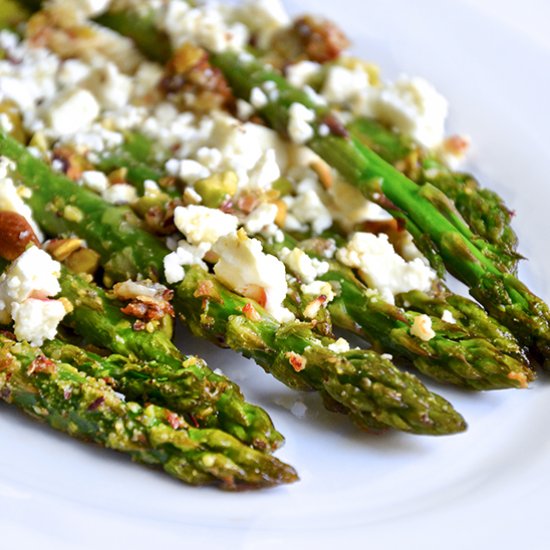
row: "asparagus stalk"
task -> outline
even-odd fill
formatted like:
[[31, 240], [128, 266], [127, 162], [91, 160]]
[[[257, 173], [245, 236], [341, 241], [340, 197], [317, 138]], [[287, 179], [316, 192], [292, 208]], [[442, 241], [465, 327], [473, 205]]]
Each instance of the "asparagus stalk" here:
[[[334, 285], [339, 291], [335, 299], [329, 303], [330, 317], [336, 326], [350, 330], [387, 352], [410, 359], [421, 372], [438, 380], [480, 390], [514, 387], [526, 387], [527, 383], [534, 378], [534, 372], [526, 366], [522, 351], [512, 335], [470, 300], [450, 294], [433, 299], [421, 292], [410, 293], [410, 299], [420, 308], [419, 312], [430, 315], [436, 337], [426, 342], [411, 335], [410, 330], [417, 313], [414, 309], [408, 312], [385, 302], [362, 284], [350, 269], [335, 261], [329, 261], [330, 269], [321, 279]], [[142, 181], [139, 176], [148, 169], [133, 158], [128, 165], [125, 158], [110, 155], [111, 168], [130, 167], [128, 180], [139, 188]], [[300, 244], [286, 233], [282, 242], [275, 242], [271, 239], [262, 239], [264, 250], [279, 257], [283, 249], [293, 249]], [[300, 304], [290, 302], [286, 305], [303, 320], [309, 320], [305, 312], [308, 302], [302, 295]], [[458, 322], [451, 326], [442, 322], [441, 317], [446, 308]], [[327, 319], [314, 326], [326, 333]], [[301, 296], [299, 284], [294, 284], [293, 288], [296, 295]], [[314, 250], [305, 250], [312, 257], [316, 257]], [[115, 160], [122, 161], [119, 165], [114, 164]]]
[[[402, 373], [388, 361], [373, 352], [349, 352], [343, 355], [327, 348], [334, 340], [319, 338], [308, 323], [280, 325], [258, 305], [221, 287], [214, 278], [200, 268], [188, 269], [185, 280], [174, 288], [176, 308], [185, 315], [189, 324], [198, 334], [207, 335], [259, 361], [264, 368], [292, 387], [306, 387], [316, 389], [336, 402], [361, 426], [368, 427], [375, 421], [399, 429], [420, 433], [450, 433], [464, 429], [464, 422], [446, 401], [430, 392], [418, 381], [412, 382], [409, 375]], [[39, 223], [51, 234], [74, 233], [87, 240], [89, 245], [101, 255], [105, 268], [115, 280], [134, 278], [140, 271], [156, 279], [163, 278], [163, 258], [169, 252], [156, 238], [139, 227], [135, 217], [128, 208], [111, 206], [92, 193], [75, 185], [64, 176], [53, 172], [13, 139], [5, 135], [0, 138], [0, 153], [16, 162], [18, 174], [33, 192], [28, 201]], [[213, 289], [225, 298], [221, 304], [208, 293]], [[247, 317], [252, 306], [258, 313], [259, 319], [253, 321]], [[307, 368], [295, 367], [304, 364], [300, 356], [306, 353]], [[374, 398], [381, 394], [385, 396], [380, 402]], [[211, 322], [212, 312], [217, 315]], [[210, 312], [205, 314], [202, 305]]]
[[[243, 60], [232, 51], [212, 55], [210, 59], [225, 75], [237, 97], [249, 98], [252, 89], [268, 80], [273, 81], [279, 93], [278, 98], [260, 110], [265, 122], [282, 134], [286, 136], [290, 105], [300, 103], [316, 112], [315, 135], [307, 144], [327, 162], [341, 173], [344, 178], [357, 187], [370, 199], [388, 209], [392, 215], [403, 220], [408, 228], [412, 226], [428, 236], [449, 271], [468, 286], [473, 297], [480, 301], [492, 316], [513, 332], [522, 345], [533, 348], [543, 359], [550, 359], [550, 312], [547, 305], [512, 274], [502, 271], [494, 259], [499, 254], [494, 246], [476, 236], [463, 220], [448, 197], [432, 184], [418, 185], [397, 170], [334, 121], [334, 116], [324, 108], [316, 106], [301, 90], [292, 87], [281, 75], [253, 60]], [[318, 130], [321, 123], [327, 124], [332, 131], [327, 135], [321, 135]]]
[[[234, 52], [211, 54], [210, 62], [222, 71], [236, 96], [248, 100], [252, 89], [268, 80], [274, 82], [279, 94], [278, 99], [267, 104], [260, 112], [266, 122], [275, 130], [286, 136], [289, 117], [289, 108], [294, 103], [299, 103], [316, 112], [315, 135], [307, 144], [342, 175], [345, 179], [356, 186], [371, 200], [380, 204], [396, 217], [405, 222], [417, 245], [440, 274], [442, 263], [454, 275], [468, 286], [473, 297], [480, 301], [492, 316], [510, 329], [523, 345], [530, 348], [544, 360], [550, 360], [550, 313], [546, 304], [513, 275], [502, 271], [498, 247], [475, 235], [459, 214], [451, 200], [440, 190], [430, 183], [419, 186], [398, 171], [360, 141], [353, 132], [349, 133], [326, 108], [318, 106], [302, 91], [291, 86], [279, 73], [255, 60], [244, 59]], [[158, 28], [150, 17], [146, 26], [148, 38], [134, 34], [135, 44], [147, 56], [153, 56], [153, 52], [161, 52], [159, 59], [166, 60], [169, 56], [169, 50], [156, 48], [155, 44], [167, 39], [165, 34]], [[114, 30], [124, 33], [124, 13], [120, 12], [118, 21], [103, 21]], [[327, 135], [320, 135], [318, 129], [321, 123], [328, 123], [331, 132]], [[156, 36], [151, 49], [151, 36]]]
[[[352, 270], [333, 260], [329, 260], [329, 270], [318, 278], [330, 283], [337, 290], [336, 296], [328, 305], [331, 318], [336, 326], [352, 331], [385, 351], [408, 359], [423, 373], [437, 380], [479, 390], [495, 389], [511, 387], [525, 387], [534, 377], [534, 372], [526, 365], [522, 352], [513, 336], [475, 304], [469, 300], [456, 296], [432, 298], [419, 291], [405, 294], [400, 302], [417, 307], [404, 309], [387, 303], [360, 282]], [[435, 336], [428, 341], [424, 341], [412, 335], [410, 330], [418, 313], [429, 314]], [[287, 234], [283, 242], [277, 243], [264, 239], [264, 248], [277, 256], [283, 248], [293, 249], [299, 244]], [[454, 325], [443, 322], [441, 318], [445, 310], [449, 311], [457, 321]], [[315, 257], [313, 251], [308, 251], [310, 256]]]
[[[104, 290], [63, 268], [60, 277], [61, 295], [69, 300], [75, 309], [63, 319], [63, 324], [72, 328], [83, 337], [85, 343], [107, 349], [121, 357], [121, 362], [110, 362], [111, 370], [105, 373], [113, 382], [117, 390], [122, 392], [132, 399], [150, 402], [172, 409], [200, 427], [220, 428], [246, 443], [262, 451], [271, 451], [283, 445], [284, 438], [275, 428], [268, 414], [261, 408], [246, 402], [238, 386], [226, 377], [211, 371], [203, 360], [195, 356], [184, 356], [172, 342], [168, 333], [162, 330], [151, 332], [134, 330], [131, 318], [121, 312], [122, 304], [115, 300], [108, 298]], [[6, 266], [5, 261], [0, 258], [0, 272]], [[93, 376], [97, 376], [97, 372], [90, 372]]]
[[197, 429], [188, 426], [184, 419], [168, 409], [152, 405], [142, 406], [134, 402], [127, 402], [103, 381], [85, 375], [70, 364], [71, 351], [63, 352], [63, 360], [48, 359], [40, 350], [25, 343], [17, 343], [2, 332], [0, 336], [0, 397], [5, 401], [13, 404], [32, 417], [72, 436], [129, 454], [134, 461], [162, 468], [166, 473], [192, 485], [216, 484], [225, 489], [258, 488], [297, 481], [297, 476], [293, 468], [268, 455], [255, 451], [224, 432], [213, 429]]
[[510, 271], [514, 271], [520, 257], [515, 250], [517, 246], [517, 237], [510, 225], [513, 213], [506, 207], [501, 197], [493, 191], [481, 187], [474, 177], [467, 173], [453, 172], [407, 137], [391, 130], [375, 120], [364, 118], [360, 118], [351, 122], [348, 127], [355, 137], [385, 160], [396, 167], [400, 164], [407, 165], [410, 158], [414, 165], [407, 171], [410, 178], [422, 185], [430, 183], [439, 189], [452, 200], [458, 211], [476, 235], [492, 244], [497, 252], [496, 261]]

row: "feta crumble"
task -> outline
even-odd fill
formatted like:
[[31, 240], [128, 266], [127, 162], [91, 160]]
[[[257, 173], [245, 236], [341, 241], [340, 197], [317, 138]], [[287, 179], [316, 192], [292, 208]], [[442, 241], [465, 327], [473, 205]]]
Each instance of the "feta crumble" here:
[[119, 183], [106, 188], [102, 193], [102, 198], [111, 204], [117, 205], [130, 204], [138, 200], [137, 190], [132, 185], [124, 183]]
[[313, 296], [319, 296], [324, 295], [327, 299], [327, 303], [333, 300], [336, 296], [330, 283], [323, 281], [317, 280], [307, 284], [301, 284], [300, 289], [303, 294]]
[[331, 344], [328, 345], [328, 348], [332, 351], [336, 353], [342, 353], [346, 352], [350, 350], [350, 345], [348, 341], [341, 337]]
[[74, 89], [58, 96], [48, 108], [47, 120], [51, 129], [57, 134], [62, 136], [74, 134], [90, 126], [97, 118], [100, 112], [100, 106], [92, 93], [84, 89]]
[[315, 120], [315, 112], [301, 104], [297, 103], [293, 103], [290, 107], [289, 111], [288, 132], [289, 136], [294, 143], [299, 144], [304, 144], [313, 137], [314, 133], [313, 127], [309, 124]]
[[450, 324], [456, 324], [456, 320], [453, 315], [451, 311], [445, 309], [441, 317], [442, 321], [443, 321]]
[[190, 205], [188, 206], [178, 206], [174, 212], [174, 222], [179, 231], [186, 237], [190, 244], [199, 245], [206, 243], [211, 246], [216, 242], [219, 238], [235, 232], [239, 223], [237, 217], [230, 214], [225, 213], [220, 210], [199, 205]]
[[299, 247], [295, 247], [292, 251], [285, 247], [281, 252], [280, 257], [285, 264], [299, 279], [305, 283], [311, 283], [318, 277], [326, 273], [329, 269], [329, 265], [328, 263], [309, 256], [301, 249]]
[[275, 257], [263, 252], [261, 243], [256, 239], [250, 239], [242, 229], [237, 232], [220, 238], [213, 247], [213, 251], [220, 256], [214, 267], [215, 276], [225, 285], [241, 295], [256, 299], [280, 322], [291, 321], [294, 317], [291, 312], [282, 305], [288, 289], [284, 264]]
[[109, 181], [107, 177], [103, 172], [97, 171], [84, 171], [81, 178], [83, 184], [88, 187], [92, 190], [98, 193], [104, 192], [110, 185]]
[[358, 269], [361, 276], [368, 285], [379, 291], [384, 300], [393, 304], [395, 295], [412, 290], [429, 291], [436, 279], [436, 274], [423, 260], [418, 258], [408, 262], [397, 254], [385, 234], [375, 235], [370, 233], [356, 232], [345, 247], [340, 248], [336, 254], [337, 259], [347, 266]]
[[429, 148], [435, 147], [442, 142], [444, 135], [444, 126], [448, 111], [448, 102], [429, 82], [422, 78], [417, 77], [411, 78], [402, 75], [395, 83], [386, 85], [376, 94], [371, 98], [370, 107], [375, 117], [391, 125], [401, 132], [412, 137], [421, 144]]
[[66, 314], [64, 304], [59, 300], [46, 300], [30, 298], [21, 303], [13, 302], [11, 315], [14, 322], [14, 331], [15, 335], [18, 340], [26, 340], [33, 346], [41, 346], [45, 340], [49, 340], [54, 339], [57, 333], [57, 327]]
[[432, 328], [432, 323], [431, 318], [425, 314], [421, 314], [416, 316], [413, 322], [413, 324], [410, 330], [411, 334], [415, 336], [424, 341], [428, 341], [435, 337], [436, 334]]

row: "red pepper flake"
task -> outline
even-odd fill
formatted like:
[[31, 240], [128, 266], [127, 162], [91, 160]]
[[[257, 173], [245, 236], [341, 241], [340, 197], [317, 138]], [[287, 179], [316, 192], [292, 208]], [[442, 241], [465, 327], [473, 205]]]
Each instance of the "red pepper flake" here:
[[261, 307], [265, 307], [267, 300], [267, 296], [264, 288], [258, 285], [252, 284], [245, 287], [243, 291], [243, 295], [257, 302]]
[[56, 371], [56, 366], [54, 362], [50, 359], [42, 355], [34, 359], [29, 368], [27, 372], [28, 375], [31, 375], [35, 373], [43, 373], [52, 374]]
[[97, 409], [105, 400], [106, 399], [102, 396], [101, 396], [97, 398], [88, 406], [88, 411], [93, 411]]
[[189, 414], [189, 418], [194, 427], [198, 428], [199, 427], [199, 423], [193, 414]]
[[261, 316], [250, 302], [248, 302], [243, 306], [242, 310], [245, 316], [248, 320], [256, 322], [257, 321], [261, 320]]
[[305, 369], [307, 361], [306, 358], [294, 352], [287, 352], [285, 355], [288, 359], [295, 372], [300, 372]]

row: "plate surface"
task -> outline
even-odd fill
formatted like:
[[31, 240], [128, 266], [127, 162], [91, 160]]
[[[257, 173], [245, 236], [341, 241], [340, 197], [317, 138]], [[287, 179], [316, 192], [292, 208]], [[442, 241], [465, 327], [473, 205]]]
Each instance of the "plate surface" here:
[[[241, 384], [249, 399], [267, 408], [288, 441], [278, 455], [298, 468], [302, 481], [294, 486], [254, 493], [228, 494], [209, 489], [190, 489], [156, 472], [130, 463], [123, 457], [75, 442], [32, 422], [5, 405], [0, 405], [0, 546], [5, 548], [88, 549], [169, 547], [234, 548], [252, 549], [350, 547], [385, 549], [408, 547], [437, 548], [549, 548], [545, 521], [550, 500], [550, 384], [544, 375], [530, 390], [475, 394], [437, 387], [469, 421], [469, 430], [463, 435], [436, 439], [395, 434], [372, 436], [357, 433], [343, 418], [324, 412], [315, 396], [303, 396], [308, 411], [299, 419], [287, 409], [297, 398], [253, 365], [230, 352], [214, 350], [184, 334], [180, 337], [187, 351], [199, 353]], [[523, 264], [520, 275], [540, 295], [549, 300], [550, 260], [548, 253], [550, 186], [550, 102], [550, 43], [540, 22], [550, 20], [550, 9], [541, 1], [523, 1], [521, 14], [515, 2], [440, 0], [287, 1], [291, 12], [320, 12], [337, 20], [354, 40], [356, 53], [380, 64], [387, 79], [402, 72], [426, 77], [451, 100], [450, 131], [470, 134], [473, 144], [469, 167], [488, 186], [500, 192], [516, 211], [515, 227], [520, 237], [520, 251], [533, 261]]]

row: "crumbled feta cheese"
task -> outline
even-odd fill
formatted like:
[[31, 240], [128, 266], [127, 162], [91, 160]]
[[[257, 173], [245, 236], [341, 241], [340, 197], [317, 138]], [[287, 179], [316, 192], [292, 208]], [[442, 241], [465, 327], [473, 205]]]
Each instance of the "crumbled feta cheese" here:
[[328, 348], [332, 351], [336, 353], [342, 353], [346, 352], [350, 350], [350, 345], [348, 341], [341, 337], [331, 344], [328, 345]]
[[238, 217], [225, 213], [220, 210], [198, 205], [190, 205], [184, 207], [180, 206], [175, 209], [174, 214], [174, 222], [179, 231], [186, 237], [190, 244], [199, 245], [202, 243], [214, 244], [219, 238], [235, 232], [238, 225]]
[[319, 276], [324, 274], [328, 271], [329, 267], [328, 263], [309, 256], [301, 249], [299, 247], [295, 247], [291, 252], [288, 248], [284, 248], [281, 252], [281, 259], [285, 264], [299, 279], [305, 283], [311, 283]]
[[166, 168], [169, 173], [180, 178], [187, 183], [192, 184], [201, 179], [207, 178], [210, 174], [210, 171], [197, 161], [190, 159], [179, 160], [171, 159], [166, 164]]
[[155, 181], [149, 179], [144, 181], [144, 196], [149, 198], [153, 198], [161, 193], [161, 190], [159, 186]]
[[260, 48], [264, 48], [269, 47], [271, 38], [281, 28], [289, 24], [290, 19], [280, 0], [246, 0], [237, 7], [236, 15], [256, 36], [256, 42]]
[[218, 52], [226, 50], [242, 50], [249, 42], [249, 33], [247, 27], [241, 23], [229, 21], [223, 6], [219, 4], [210, 3], [200, 4], [194, 7], [180, 1], [167, 2], [165, 10], [159, 9], [157, 14], [161, 19], [160, 24], [161, 28], [165, 29], [171, 40], [173, 48], [176, 49], [186, 42], [191, 42], [212, 51]]
[[293, 103], [290, 107], [289, 111], [288, 134], [293, 142], [299, 144], [303, 144], [313, 137], [314, 133], [313, 127], [309, 123], [315, 121], [315, 112], [312, 110], [299, 103]]
[[87, 64], [77, 59], [66, 59], [61, 65], [57, 77], [60, 85], [65, 88], [70, 88], [80, 83], [89, 77], [93, 69]]
[[45, 339], [51, 339], [55, 337], [57, 326], [66, 313], [65, 307], [61, 301], [47, 299], [55, 295], [61, 290], [58, 280], [61, 268], [59, 262], [53, 260], [48, 254], [37, 247], [30, 247], [14, 261], [10, 265], [0, 277], [0, 321], [4, 323], [10, 322], [10, 317], [14, 322], [14, 330], [17, 338], [28, 341], [33, 345], [41, 345]]
[[110, 109], [115, 109], [124, 107], [128, 102], [132, 92], [132, 80], [129, 76], [122, 74], [114, 63], [109, 62], [95, 71], [95, 74], [90, 78], [92, 82], [90, 84], [91, 90], [103, 108]]
[[262, 203], [249, 214], [246, 219], [244, 225], [246, 230], [249, 235], [259, 233], [267, 227], [274, 223], [278, 212], [278, 208], [275, 204], [267, 203]]
[[50, 0], [50, 5], [67, 7], [83, 17], [92, 17], [100, 14], [107, 9], [112, 0]]
[[174, 284], [182, 281], [185, 275], [185, 271], [180, 262], [178, 256], [176, 252], [172, 252], [164, 257], [163, 261], [164, 273], [165, 279], [168, 284]]
[[285, 70], [287, 81], [293, 86], [300, 88], [307, 84], [321, 72], [321, 65], [318, 63], [306, 60], [288, 66]]
[[268, 98], [264, 91], [258, 87], [254, 87], [251, 91], [249, 102], [256, 109], [261, 109], [268, 104]]
[[83, 184], [98, 193], [101, 193], [107, 189], [110, 185], [109, 181], [106, 175], [99, 171], [86, 171], [82, 173], [82, 180]]
[[456, 321], [451, 311], [445, 309], [443, 312], [441, 319], [445, 322], [451, 324], [456, 324]]
[[410, 78], [403, 76], [394, 83], [383, 87], [371, 100], [370, 107], [375, 117], [393, 126], [405, 135], [409, 135], [423, 145], [429, 148], [436, 147], [444, 138], [444, 126], [448, 111], [448, 104], [446, 99], [427, 81], [421, 78]]
[[351, 69], [336, 65], [329, 68], [326, 78], [323, 85], [322, 94], [327, 101], [334, 104], [345, 104], [353, 101], [360, 95], [365, 93], [369, 87], [369, 81], [367, 73], [359, 67]]
[[13, 180], [10, 175], [16, 168], [15, 163], [3, 155], [0, 159], [0, 210], [12, 211], [17, 213], [24, 217], [32, 228], [37, 238], [42, 242], [44, 237], [33, 217], [32, 212], [29, 206], [25, 204]]
[[87, 90], [81, 89], [73, 89], [59, 95], [49, 107], [47, 117], [50, 128], [57, 134], [62, 136], [75, 133], [88, 127], [95, 121], [100, 112], [100, 108], [93, 94]]
[[139, 198], [136, 189], [132, 185], [123, 183], [112, 185], [102, 192], [102, 198], [106, 201], [112, 204], [117, 205], [130, 204], [134, 202]]
[[394, 295], [412, 290], [429, 291], [436, 278], [435, 272], [419, 258], [409, 262], [397, 255], [386, 234], [375, 235], [370, 233], [356, 232], [345, 247], [340, 248], [336, 254], [337, 259], [349, 267], [358, 269], [361, 276], [367, 284], [378, 290], [384, 299], [390, 303], [394, 303]]
[[243, 230], [220, 238], [213, 247], [213, 251], [220, 256], [214, 267], [214, 273], [221, 282], [239, 294], [255, 299], [281, 323], [293, 319], [292, 313], [282, 306], [288, 288], [286, 280], [284, 264], [273, 256], [263, 252], [260, 241], [249, 238]]
[[254, 114], [255, 110], [253, 106], [248, 102], [241, 99], [237, 99], [236, 105], [238, 118], [242, 120], [247, 120]]
[[292, 406], [290, 409], [291, 414], [300, 419], [305, 417], [307, 412], [307, 407], [304, 403], [300, 401], [296, 401]]
[[393, 360], [393, 355], [387, 353], [383, 353], [382, 355], [381, 353], [381, 357], [386, 360], [391, 361]]
[[262, 190], [266, 190], [270, 188], [273, 182], [280, 178], [281, 172], [274, 149], [271, 148], [266, 150], [264, 155], [260, 158], [254, 167], [250, 170], [248, 175], [249, 179], [249, 187]]
[[294, 230], [303, 231], [308, 228], [302, 224], [311, 224], [314, 234], [319, 234], [330, 227], [333, 222], [331, 214], [320, 198], [319, 193], [314, 189], [306, 189], [296, 197], [284, 197], [283, 201], [287, 204], [288, 210], [285, 220], [285, 228], [289, 230]]
[[14, 333], [18, 340], [25, 340], [34, 346], [41, 346], [45, 340], [50, 340], [56, 337], [57, 332], [57, 328], [60, 322], [66, 314], [64, 304], [59, 300], [46, 300], [30, 298], [21, 303], [15, 302], [12, 306], [12, 316], [14, 323]]
[[43, 298], [56, 295], [61, 290], [58, 280], [61, 268], [59, 262], [55, 261], [45, 252], [35, 246], [26, 249], [16, 260], [15, 259], [0, 277], [0, 298], [7, 307], [13, 302], [22, 302], [31, 296], [38, 298]]
[[428, 341], [435, 337], [436, 334], [432, 328], [432, 323], [431, 319], [428, 315], [424, 314], [420, 314], [414, 318], [413, 324], [410, 330], [411, 334], [415, 336], [424, 341]]
[[300, 289], [303, 294], [313, 296], [320, 296], [322, 295], [326, 297], [328, 302], [332, 301], [336, 296], [334, 292], [330, 283], [323, 281], [317, 280], [310, 283], [301, 285]]

